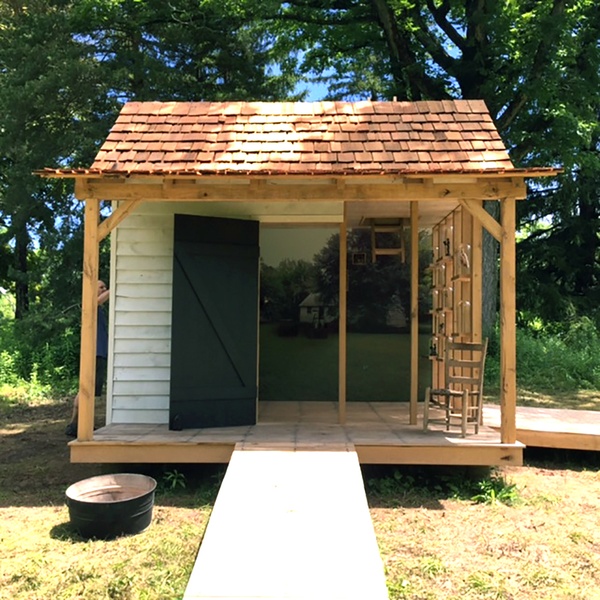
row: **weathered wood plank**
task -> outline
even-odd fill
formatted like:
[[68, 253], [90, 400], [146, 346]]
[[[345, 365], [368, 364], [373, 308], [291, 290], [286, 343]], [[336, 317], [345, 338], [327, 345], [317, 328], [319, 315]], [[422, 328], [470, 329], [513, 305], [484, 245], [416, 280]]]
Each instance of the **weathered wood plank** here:
[[409, 422], [413, 425], [417, 423], [418, 383], [419, 357], [418, 347], [419, 343], [419, 320], [418, 297], [419, 265], [419, 206], [417, 202], [411, 202], [410, 224], [411, 236], [411, 284], [410, 296], [411, 300], [410, 327], [411, 336], [410, 343], [410, 367], [411, 371], [410, 388], [410, 409]]
[[97, 321], [99, 262], [99, 238], [98, 233], [99, 211], [99, 201], [95, 199], [89, 199], [85, 201], [84, 216], [84, 246], [82, 298], [81, 337], [79, 393], [78, 418], [78, 440], [92, 440], [94, 420], [95, 376]]
[[340, 225], [339, 242], [339, 311], [338, 364], [338, 416], [340, 425], [346, 423], [346, 399], [347, 377], [347, 289], [348, 285], [347, 258], [347, 227], [345, 221]]
[[301, 186], [291, 178], [287, 183], [275, 184], [269, 181], [262, 185], [212, 185], [203, 180], [178, 180], [167, 186], [160, 183], [89, 179], [87, 191], [94, 196], [112, 200], [176, 201], [217, 202], [298, 202], [347, 201], [386, 201], [411, 200], [428, 201], [478, 198], [490, 200], [506, 197], [521, 197], [525, 192], [524, 182], [509, 179], [485, 179], [470, 181], [449, 181], [441, 183], [429, 179], [425, 181], [416, 178], [400, 180], [396, 183], [353, 183], [348, 179], [341, 196], [338, 184], [318, 182]]
[[516, 207], [515, 200], [507, 198], [501, 204], [502, 238], [500, 248], [500, 397], [502, 414], [501, 425], [501, 440], [506, 443], [513, 443], [516, 439], [516, 402], [517, 394], [516, 371]]
[[237, 451], [233, 453], [199, 551], [198, 556], [184, 595], [184, 600], [224, 598], [240, 600], [244, 599], [313, 600], [341, 598], [348, 600], [383, 600], [388, 598], [383, 567], [376, 542], [356, 453], [344, 451]]

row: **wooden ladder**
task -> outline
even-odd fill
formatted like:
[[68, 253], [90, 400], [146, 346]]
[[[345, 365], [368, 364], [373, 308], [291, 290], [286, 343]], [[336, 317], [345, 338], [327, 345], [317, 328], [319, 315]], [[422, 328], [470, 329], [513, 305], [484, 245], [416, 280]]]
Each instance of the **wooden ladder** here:
[[[397, 224], [383, 223], [378, 223], [376, 220], [371, 223], [371, 243], [372, 263], [376, 262], [378, 256], [392, 256], [396, 255], [400, 257], [401, 262], [404, 263], [406, 259], [406, 254], [404, 236], [404, 227], [401, 220]], [[400, 245], [399, 247], [382, 247], [378, 246], [378, 234], [398, 234]]]

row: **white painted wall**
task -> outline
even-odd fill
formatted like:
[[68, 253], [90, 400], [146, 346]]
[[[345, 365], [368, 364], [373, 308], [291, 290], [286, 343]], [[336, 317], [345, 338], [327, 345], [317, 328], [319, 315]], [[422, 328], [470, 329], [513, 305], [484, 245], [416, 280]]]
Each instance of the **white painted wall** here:
[[140, 206], [113, 231], [111, 247], [111, 292], [109, 326], [110, 330], [109, 339], [110, 349], [107, 394], [107, 422], [112, 423], [167, 423], [169, 407], [171, 319], [172, 283], [173, 228], [175, 207], [160, 203], [147, 203]]

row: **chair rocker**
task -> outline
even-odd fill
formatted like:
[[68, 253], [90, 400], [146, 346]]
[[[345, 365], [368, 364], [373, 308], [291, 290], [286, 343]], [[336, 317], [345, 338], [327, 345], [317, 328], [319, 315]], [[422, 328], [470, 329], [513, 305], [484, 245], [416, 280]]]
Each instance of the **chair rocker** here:
[[[468, 425], [473, 425], [475, 434], [479, 433], [479, 427], [482, 417], [484, 371], [488, 340], [486, 339], [481, 343], [447, 341], [444, 359], [444, 376], [445, 388], [439, 389], [426, 388], [424, 407], [423, 422], [424, 431], [428, 430], [429, 423], [445, 423], [446, 431], [450, 430], [451, 425], [460, 425], [462, 438], [466, 436]], [[438, 411], [443, 411], [443, 417], [430, 418], [430, 412], [432, 408]]]

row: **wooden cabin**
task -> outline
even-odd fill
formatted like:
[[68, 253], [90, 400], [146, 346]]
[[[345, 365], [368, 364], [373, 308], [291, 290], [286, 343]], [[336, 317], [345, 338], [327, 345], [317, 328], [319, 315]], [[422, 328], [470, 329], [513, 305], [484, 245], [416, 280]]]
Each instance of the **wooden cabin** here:
[[[259, 256], [261, 229], [271, 226], [326, 226], [338, 228], [341, 248], [345, 248], [348, 230], [366, 226], [373, 230], [373, 259], [391, 249], [377, 249], [376, 228], [404, 228], [408, 246], [397, 250], [409, 256], [411, 272], [410, 404], [380, 407], [346, 402], [347, 252], [340, 252], [338, 391], [328, 409], [312, 406], [319, 443], [354, 443], [363, 462], [401, 463], [488, 464], [519, 463], [522, 451], [515, 434], [516, 376], [515, 319], [515, 202], [526, 198], [526, 178], [554, 174], [551, 169], [527, 170], [514, 168], [484, 102], [473, 100], [411, 102], [217, 103], [203, 102], [132, 102], [125, 104], [90, 169], [44, 170], [42, 176], [75, 178], [75, 196], [85, 203], [79, 426], [77, 440], [71, 443], [71, 460], [81, 462], [226, 462], [236, 443], [248, 443], [270, 422], [271, 443], [285, 443], [275, 435], [275, 422], [288, 432], [303, 410], [261, 405], [257, 382]], [[444, 340], [452, 336], [476, 341], [481, 339], [482, 237], [484, 229], [500, 242], [501, 433], [484, 430], [462, 441], [451, 432], [423, 431], [419, 428], [418, 362], [423, 359], [418, 350], [418, 230], [433, 230], [433, 384], [439, 381]], [[106, 426], [94, 432], [94, 376], [99, 243], [110, 234], [111, 249], [108, 382]], [[500, 222], [483, 209], [483, 201], [500, 202]], [[378, 413], [381, 442], [374, 439], [372, 413]], [[110, 200], [113, 213], [101, 220], [100, 204]]]

